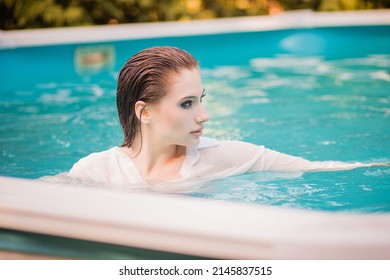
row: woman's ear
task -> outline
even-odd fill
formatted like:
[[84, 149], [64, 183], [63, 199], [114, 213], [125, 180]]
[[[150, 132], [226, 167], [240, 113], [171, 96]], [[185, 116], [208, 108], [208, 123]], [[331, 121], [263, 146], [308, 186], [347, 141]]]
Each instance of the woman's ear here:
[[144, 101], [137, 101], [135, 105], [135, 111], [137, 118], [141, 121], [139, 122], [145, 123], [149, 123], [150, 119], [149, 109]]

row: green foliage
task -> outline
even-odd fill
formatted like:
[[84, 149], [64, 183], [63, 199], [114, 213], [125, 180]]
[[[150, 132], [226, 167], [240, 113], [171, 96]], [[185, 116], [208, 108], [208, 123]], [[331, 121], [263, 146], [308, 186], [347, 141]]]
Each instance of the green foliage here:
[[390, 8], [390, 0], [164, 0], [44, 0], [0, 0], [0, 28], [5, 30], [16, 29], [73, 26], [120, 23], [185, 20], [200, 19], [207, 19], [219, 17], [229, 17], [258, 15], [278, 13], [284, 10], [305, 9], [311, 9], [321, 11], [348, 10], [382, 8]]
[[73, 26], [77, 26], [85, 24], [93, 24], [93, 19], [87, 11], [81, 6], [77, 5], [76, 1], [68, 1], [67, 5], [61, 5], [61, 1], [49, 0], [41, 0], [37, 1], [25, 0], [2, 0], [0, 7], [2, 9], [1, 14], [1, 29], [16, 29], [31, 28], [50, 27]]

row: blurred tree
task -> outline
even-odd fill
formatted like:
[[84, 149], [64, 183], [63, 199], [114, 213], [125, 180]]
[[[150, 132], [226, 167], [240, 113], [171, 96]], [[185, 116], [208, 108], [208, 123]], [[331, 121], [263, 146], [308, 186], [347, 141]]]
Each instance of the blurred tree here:
[[311, 9], [319, 11], [390, 8], [390, 0], [164, 0], [43, 0], [0, 0], [0, 28], [5, 30], [16, 29], [87, 25], [123, 23], [204, 19], [223, 17], [248, 16], [279, 13], [284, 10], [305, 9]]
[[0, 8], [1, 10], [1, 29], [8, 29], [34, 28], [43, 27], [49, 27], [69, 26], [82, 25], [86, 23], [91, 23], [93, 22], [90, 14], [82, 7], [77, 2], [79, 1], [66, 1], [44, 0], [35, 1], [27, 0], [1, 0]]

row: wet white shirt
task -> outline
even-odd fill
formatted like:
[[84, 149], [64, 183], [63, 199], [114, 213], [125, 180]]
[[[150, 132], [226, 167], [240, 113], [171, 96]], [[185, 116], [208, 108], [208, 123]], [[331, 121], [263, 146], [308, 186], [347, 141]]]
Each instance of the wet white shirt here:
[[[333, 161], [316, 162], [278, 152], [267, 148], [240, 141], [219, 141], [201, 136], [199, 145], [195, 147], [187, 147], [187, 153], [180, 172], [181, 178], [167, 183], [181, 183], [208, 180], [218, 178], [243, 174], [248, 172], [269, 171], [285, 172], [310, 171], [343, 170], [366, 166], [365, 164], [359, 163], [348, 163]], [[72, 177], [81, 178], [88, 182], [110, 183], [124, 185], [150, 186], [142, 177], [128, 154], [118, 147], [114, 147], [105, 151], [91, 154], [81, 159], [73, 166], [68, 175]], [[157, 185], [163, 185], [163, 183]]]

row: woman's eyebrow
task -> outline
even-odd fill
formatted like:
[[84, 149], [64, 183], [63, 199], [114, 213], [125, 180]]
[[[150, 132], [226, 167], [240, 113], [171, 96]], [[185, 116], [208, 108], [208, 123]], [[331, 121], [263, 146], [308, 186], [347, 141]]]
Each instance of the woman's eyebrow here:
[[184, 97], [179, 100], [190, 99], [196, 99], [199, 97], [195, 96], [186, 96]]
[[195, 99], [202, 98], [205, 94], [205, 89], [203, 89], [201, 95], [199, 96], [192, 95], [183, 97], [182, 99], [181, 97], [181, 100], [186, 99]]

